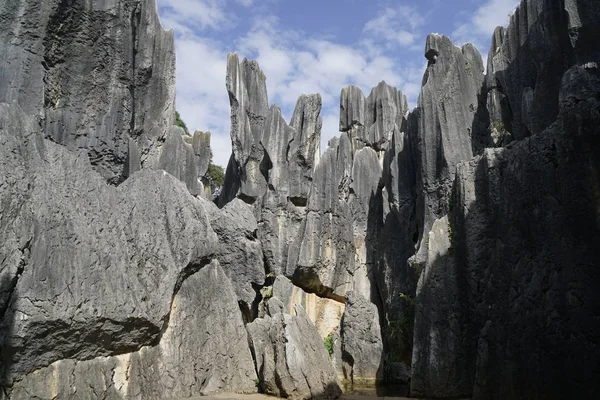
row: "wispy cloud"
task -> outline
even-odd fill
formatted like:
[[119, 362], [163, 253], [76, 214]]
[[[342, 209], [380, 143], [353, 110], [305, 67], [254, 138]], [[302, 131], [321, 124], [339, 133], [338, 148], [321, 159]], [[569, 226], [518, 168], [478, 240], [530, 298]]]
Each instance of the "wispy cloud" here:
[[504, 26], [508, 23], [509, 15], [516, 7], [520, 2], [517, 0], [487, 0], [480, 6], [476, 10], [469, 19], [458, 25], [457, 29], [453, 33], [453, 39], [457, 42], [461, 44], [468, 42], [474, 43], [483, 54], [487, 53], [487, 46], [489, 46], [490, 40], [494, 30], [498, 26]]
[[[223, 166], [227, 164], [231, 151], [229, 132], [230, 126], [229, 103], [225, 87], [226, 53], [235, 50], [243, 57], [257, 59], [266, 76], [270, 104], [279, 104], [288, 121], [299, 96], [304, 93], [321, 93], [323, 100], [322, 116], [323, 120], [322, 143], [323, 150], [330, 138], [339, 133], [339, 95], [343, 87], [353, 83], [361, 88], [365, 95], [382, 80], [403, 90], [412, 104], [416, 103], [423, 71], [423, 63], [417, 55], [415, 64], [400, 62], [389, 49], [389, 40], [394, 40], [394, 46], [413, 45], [418, 39], [416, 31], [423, 23], [423, 18], [411, 7], [382, 7], [375, 20], [366, 22], [360, 38], [355, 44], [337, 42], [335, 38], [318, 36], [302, 31], [291, 29], [263, 8], [253, 14], [259, 3], [255, 0], [159, 0], [163, 26], [175, 29], [177, 58], [177, 108], [190, 129], [210, 130], [215, 163]], [[409, 36], [398, 38], [397, 29], [402, 20]], [[243, 20], [245, 29], [238, 25], [226, 34], [220, 33]], [[244, 15], [230, 15], [236, 10], [240, 12], [249, 6]], [[375, 24], [377, 18], [383, 18], [384, 26]]]
[[390, 47], [395, 46], [406, 47], [415, 44], [421, 35], [418, 29], [424, 24], [424, 17], [418, 12], [416, 8], [408, 6], [398, 6], [396, 7], [387, 7], [380, 11], [377, 17], [367, 22], [364, 27], [363, 31], [367, 37], [373, 37], [383, 41]]

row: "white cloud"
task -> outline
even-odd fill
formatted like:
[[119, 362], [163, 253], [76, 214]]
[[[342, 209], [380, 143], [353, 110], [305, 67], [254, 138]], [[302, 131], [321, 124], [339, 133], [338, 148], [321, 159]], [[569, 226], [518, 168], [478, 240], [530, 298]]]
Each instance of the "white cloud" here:
[[508, 23], [509, 15], [515, 8], [519, 4], [519, 0], [488, 0], [478, 8], [469, 20], [459, 26], [453, 33], [453, 38], [456, 42], [463, 43], [469, 42], [475, 44], [477, 48], [485, 54], [494, 30], [498, 26], [504, 26]]
[[219, 0], [159, 0], [161, 8], [161, 15], [164, 25], [169, 26], [178, 31], [183, 27], [194, 29], [204, 29], [209, 28], [219, 30], [231, 26], [231, 17], [224, 9], [225, 1]]
[[377, 17], [367, 22], [363, 29], [363, 33], [369, 37], [376, 38], [385, 42], [388, 47], [396, 46], [407, 47], [414, 44], [420, 36], [418, 29], [424, 24], [424, 17], [414, 7], [404, 6], [388, 7], [381, 11]]
[[[408, 66], [386, 54], [385, 36], [379, 37], [376, 29], [366, 29], [360, 41], [354, 45], [347, 45], [328, 40], [318, 39], [304, 32], [294, 31], [282, 25], [277, 18], [261, 11], [250, 30], [232, 39], [240, 56], [256, 59], [266, 76], [270, 104], [278, 104], [288, 122], [298, 97], [302, 94], [320, 93], [323, 99], [323, 110], [322, 151], [332, 136], [339, 134], [339, 97], [341, 89], [350, 84], [358, 85], [366, 96], [382, 80], [403, 90], [412, 105], [416, 103], [424, 68], [420, 60], [418, 65]], [[230, 126], [230, 110], [225, 84], [227, 54], [223, 42], [211, 39], [202, 29], [217, 29], [225, 17], [224, 0], [159, 0], [161, 4], [161, 18], [165, 27], [172, 27], [176, 32], [177, 70], [177, 108], [190, 129], [210, 130], [212, 134], [211, 141], [215, 163], [226, 167], [231, 151], [229, 132]], [[396, 19], [405, 18], [404, 26], [408, 29], [416, 29], [423, 24], [422, 17], [410, 7], [396, 7], [394, 13]], [[188, 16], [193, 4], [200, 4], [212, 13], [210, 18], [206, 15], [198, 30], [185, 20]], [[252, 2], [247, 0], [235, 0], [235, 2], [250, 6]], [[411, 42], [415, 39], [407, 37], [393, 40]]]

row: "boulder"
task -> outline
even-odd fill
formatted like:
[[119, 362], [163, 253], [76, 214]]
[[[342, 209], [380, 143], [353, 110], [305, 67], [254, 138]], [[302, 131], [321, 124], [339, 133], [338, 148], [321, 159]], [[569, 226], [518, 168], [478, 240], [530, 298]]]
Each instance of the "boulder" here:
[[[233, 287], [216, 260], [184, 279], [173, 299], [168, 324], [156, 346], [143, 348], [138, 351], [117, 356], [99, 357], [87, 361], [61, 360], [25, 376], [12, 387], [11, 399], [49, 399], [53, 398], [70, 399], [92, 398], [131, 399], [142, 398], [146, 399], [185, 398], [222, 392], [256, 392], [254, 363], [249, 349], [247, 336], [235, 298]], [[198, 293], [198, 286], [204, 289]]]
[[279, 313], [255, 321], [247, 325], [252, 350], [256, 361], [260, 385], [264, 392], [268, 394], [294, 399], [308, 399], [312, 398], [323, 399], [340, 397], [341, 391], [334, 368], [323, 342], [316, 329], [300, 305], [295, 305], [295, 316]]
[[383, 381], [383, 346], [379, 318], [379, 313], [377, 307], [359, 294], [350, 291], [346, 298], [346, 307], [342, 321], [341, 330], [342, 334], [342, 356], [344, 376], [348, 381], [355, 385], [373, 384]]

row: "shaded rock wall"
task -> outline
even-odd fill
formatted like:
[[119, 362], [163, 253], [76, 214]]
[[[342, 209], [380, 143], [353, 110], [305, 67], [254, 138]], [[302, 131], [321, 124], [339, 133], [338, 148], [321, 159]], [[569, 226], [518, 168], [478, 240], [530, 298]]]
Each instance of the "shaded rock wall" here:
[[[429, 34], [424, 50], [428, 63], [417, 108], [409, 113], [404, 94], [382, 81], [367, 97], [354, 85], [341, 90], [340, 135], [320, 154], [321, 100], [319, 94], [300, 96], [289, 124], [277, 106], [268, 104], [266, 78], [256, 62], [229, 55], [226, 84], [231, 106], [232, 154], [218, 206], [200, 198], [210, 153], [209, 135], [198, 132], [187, 141], [173, 125], [173, 38], [160, 27], [153, 2], [130, 0], [101, 2], [8, 0], [0, 4], [0, 19], [7, 28], [0, 33], [0, 103], [0, 128], [0, 340], [2, 360], [0, 384], [12, 398], [98, 397], [119, 398], [189, 396], [227, 391], [252, 392], [259, 388], [272, 394], [301, 398], [339, 396], [340, 377], [353, 383], [410, 380], [412, 394], [419, 397], [540, 398], [598, 397], [598, 277], [600, 230], [600, 170], [598, 128], [600, 121], [600, 10], [595, 1], [523, 0], [507, 27], [494, 33], [485, 77], [480, 54], [471, 44], [458, 48], [445, 36]], [[334, 354], [328, 355], [322, 340], [332, 340]]]
[[[411, 389], [412, 395], [429, 397], [470, 396], [475, 399], [501, 398], [550, 399], [597, 396], [600, 390], [594, 377], [598, 375], [598, 348], [589, 333], [597, 329], [598, 297], [591, 294], [600, 282], [596, 267], [600, 260], [597, 250], [600, 228], [597, 217], [598, 201], [598, 101], [600, 94], [598, 46], [586, 41], [597, 36], [600, 21], [597, 4], [591, 1], [569, 2], [537, 1], [521, 1], [507, 29], [497, 29], [492, 40], [484, 89], [487, 99], [482, 119], [489, 117], [489, 128], [478, 136], [490, 135], [489, 147], [506, 146], [498, 149], [485, 149], [479, 157], [458, 163], [447, 211], [449, 216], [436, 221], [426, 246], [429, 255], [417, 289]], [[587, 17], [579, 18], [584, 9]]]
[[162, 143], [174, 119], [174, 80], [175, 64], [173, 34], [163, 30], [158, 19], [155, 2], [135, 0], [103, 2], [51, 0], [45, 1], [4, 1], [0, 6], [0, 17], [3, 27], [0, 39], [2, 46], [0, 68], [0, 102], [18, 101], [26, 114], [39, 117], [45, 137], [72, 150], [85, 148], [93, 166], [109, 182], [117, 184], [142, 167], [156, 167]]

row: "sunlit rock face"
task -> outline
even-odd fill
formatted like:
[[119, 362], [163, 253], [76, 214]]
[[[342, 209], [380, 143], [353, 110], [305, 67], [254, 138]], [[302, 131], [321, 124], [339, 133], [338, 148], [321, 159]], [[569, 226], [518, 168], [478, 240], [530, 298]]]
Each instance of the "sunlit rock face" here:
[[280, 108], [268, 102], [265, 77], [257, 62], [228, 56], [225, 87], [230, 97], [232, 153], [222, 193], [213, 203], [205, 199], [204, 179], [210, 160], [210, 132], [187, 136], [175, 125], [173, 35], [161, 29], [153, 1], [0, 1], [0, 49], [0, 355], [0, 386], [9, 398], [91, 398], [138, 399], [183, 398], [225, 392], [262, 392], [292, 398], [332, 398], [340, 395], [342, 384], [373, 385], [404, 383], [417, 398], [600, 398], [597, 337], [599, 300], [600, 228], [600, 8], [596, 1], [523, 0], [507, 27], [495, 30], [485, 75], [480, 53], [470, 43], [458, 48], [445, 35], [429, 34], [425, 44], [426, 69], [417, 108], [410, 112], [403, 92], [381, 81], [366, 97], [356, 85], [341, 89], [339, 134], [320, 151], [322, 98], [317, 94], [300, 95], [290, 121], [284, 121]]

